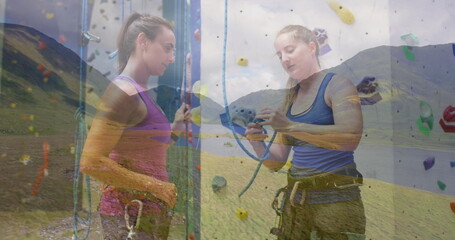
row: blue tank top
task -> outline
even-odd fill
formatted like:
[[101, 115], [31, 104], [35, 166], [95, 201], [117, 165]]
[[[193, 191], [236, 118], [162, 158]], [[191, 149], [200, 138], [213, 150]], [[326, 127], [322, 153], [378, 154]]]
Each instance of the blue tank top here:
[[[297, 167], [308, 169], [309, 173], [313, 172], [315, 174], [322, 172], [320, 171], [328, 172], [332, 171], [343, 166], [354, 162], [353, 155], [353, 151], [342, 151], [327, 149], [315, 146], [309, 143], [293, 138], [294, 146], [293, 148], [294, 152], [292, 164]], [[314, 101], [308, 110], [296, 115], [291, 114], [292, 104], [287, 111], [287, 116], [290, 120], [295, 122], [322, 125], [333, 125], [334, 121], [332, 109], [326, 104], [324, 97], [327, 86], [334, 75], [334, 73], [329, 73], [324, 77]]]

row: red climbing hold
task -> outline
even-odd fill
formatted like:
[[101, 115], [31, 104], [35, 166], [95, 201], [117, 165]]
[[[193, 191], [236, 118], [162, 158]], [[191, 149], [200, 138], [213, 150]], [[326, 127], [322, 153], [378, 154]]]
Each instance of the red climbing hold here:
[[196, 167], [196, 168], [199, 172], [201, 170], [201, 166], [198, 164]]
[[194, 240], [194, 233], [190, 233], [189, 235], [189, 239]]
[[45, 70], [45, 66], [43, 64], [39, 64], [37, 67], [37, 70], [41, 72]]
[[455, 107], [454, 107], [450, 105], [451, 106], [448, 106], [445, 110], [443, 114], [443, 119], [447, 122], [455, 122]]
[[44, 50], [46, 47], [46, 43], [42, 41], [39, 41], [38, 48], [40, 50]]
[[455, 213], [455, 202], [451, 202], [450, 205], [451, 208], [454, 213]]
[[47, 70], [48, 71], [44, 71], [42, 75], [44, 77], [49, 77], [51, 75], [51, 71]]

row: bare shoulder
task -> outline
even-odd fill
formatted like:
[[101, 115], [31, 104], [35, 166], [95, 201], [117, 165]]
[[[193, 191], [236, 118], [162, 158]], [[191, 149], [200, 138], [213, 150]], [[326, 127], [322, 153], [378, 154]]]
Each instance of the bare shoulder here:
[[119, 91], [120, 90], [127, 94], [127, 95], [132, 96], [138, 94], [138, 93], [136, 89], [133, 84], [127, 81], [120, 79], [117, 78], [112, 81], [112, 85], [113, 83]]
[[350, 79], [347, 78], [343, 76], [336, 74], [335, 74], [332, 79], [329, 83], [327, 89], [330, 95], [343, 93], [347, 93], [352, 94], [353, 92], [357, 92], [356, 88]]

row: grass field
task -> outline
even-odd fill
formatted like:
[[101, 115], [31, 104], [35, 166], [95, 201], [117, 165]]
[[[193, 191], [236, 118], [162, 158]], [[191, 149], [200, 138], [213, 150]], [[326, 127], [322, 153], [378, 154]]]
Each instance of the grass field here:
[[[256, 166], [256, 162], [248, 158], [242, 157], [224, 157], [201, 153], [201, 170], [202, 174], [201, 191], [202, 196], [201, 209], [201, 239], [218, 239], [222, 240], [237, 239], [274, 239], [274, 236], [269, 234], [269, 230], [274, 225], [275, 216], [270, 204], [276, 189], [285, 185], [285, 173], [271, 173], [263, 167], [251, 188], [240, 199], [236, 196], [246, 186]], [[450, 209], [449, 203], [455, 201], [454, 197], [429, 192], [387, 183], [373, 179], [365, 179], [365, 185], [361, 188], [367, 217], [367, 239], [426, 239], [452, 240], [455, 236], [455, 215]], [[56, 211], [30, 210], [16, 211], [0, 211], [0, 227], [3, 233], [1, 239], [71, 239], [72, 225], [71, 211]], [[185, 239], [184, 226], [180, 221], [182, 217], [177, 217], [171, 229], [170, 239]], [[213, 176], [224, 176], [228, 182], [227, 187], [216, 193], [212, 192], [211, 183]], [[90, 239], [100, 239], [101, 231], [98, 217], [95, 212], [91, 229]], [[248, 211], [248, 217], [245, 221], [237, 218], [235, 212], [237, 208], [243, 208]], [[96, 187], [93, 187], [93, 194], [97, 193]], [[97, 205], [95, 196], [93, 205]]]

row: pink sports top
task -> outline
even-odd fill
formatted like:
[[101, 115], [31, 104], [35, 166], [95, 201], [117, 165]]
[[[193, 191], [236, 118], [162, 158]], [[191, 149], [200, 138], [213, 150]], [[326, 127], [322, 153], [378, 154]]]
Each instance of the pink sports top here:
[[[170, 142], [171, 130], [169, 121], [162, 111], [147, 94], [142, 87], [129, 77], [120, 75], [115, 78], [125, 80], [134, 85], [140, 97], [145, 104], [147, 109], [147, 115], [140, 123], [130, 128], [122, 129], [123, 133], [116, 146], [109, 155], [109, 158], [126, 168], [132, 171], [150, 176], [162, 181], [168, 181], [168, 177], [166, 169], [166, 152]], [[132, 193], [115, 190], [116, 191], [105, 191], [102, 195], [100, 203], [100, 214], [115, 216], [124, 216], [125, 198], [130, 201], [136, 199]], [[164, 203], [153, 201], [143, 200], [143, 214], [159, 214], [163, 208]], [[135, 205], [130, 207], [130, 215], [137, 215], [137, 209]], [[107, 188], [114, 188], [111, 185]]]

